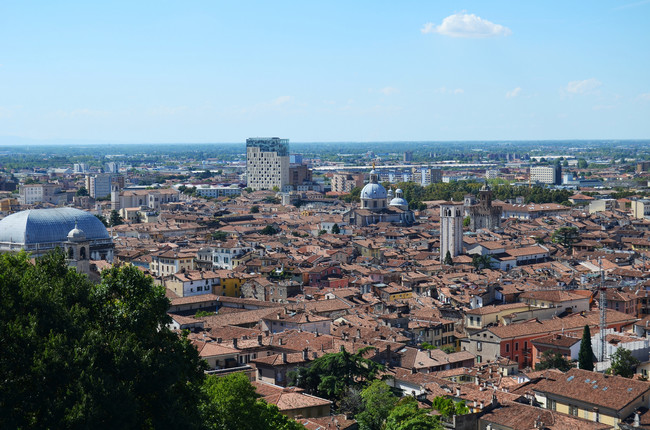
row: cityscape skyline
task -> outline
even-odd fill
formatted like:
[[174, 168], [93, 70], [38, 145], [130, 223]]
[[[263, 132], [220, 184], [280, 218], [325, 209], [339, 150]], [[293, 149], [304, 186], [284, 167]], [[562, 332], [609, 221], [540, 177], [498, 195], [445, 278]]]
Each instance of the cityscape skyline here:
[[642, 54], [650, 39], [645, 23], [650, 2], [592, 2], [587, 9], [579, 4], [519, 4], [511, 2], [413, 3], [407, 7], [395, 4], [275, 4], [251, 3], [249, 8], [234, 4], [152, 5], [120, 2], [105, 6], [71, 2], [56, 5], [44, 3], [32, 11], [19, 4], [4, 4], [0, 16], [0, 91], [0, 141], [35, 140], [135, 142], [241, 142], [248, 136], [288, 136], [293, 142], [617, 139], [641, 139], [649, 137], [650, 84], [645, 73], [650, 60]]

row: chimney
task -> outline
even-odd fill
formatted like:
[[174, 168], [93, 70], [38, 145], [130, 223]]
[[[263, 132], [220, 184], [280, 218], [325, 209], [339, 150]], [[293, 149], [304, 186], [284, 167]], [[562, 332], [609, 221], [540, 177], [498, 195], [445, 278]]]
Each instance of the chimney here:
[[281, 318], [281, 314], [279, 311], [277, 314], [277, 319], [280, 320]]
[[263, 336], [261, 334], [260, 335], [259, 334], [257, 338], [258, 342], [258, 345], [262, 345]]
[[460, 397], [461, 395], [461, 391], [460, 387], [456, 387], [456, 397]]
[[416, 374], [417, 372], [416, 368], [414, 367], [412, 367], [411, 370], [411, 374]]
[[302, 352], [303, 352], [302, 356], [304, 361], [307, 361], [308, 359], [308, 348], [304, 348]]
[[220, 337], [216, 339], [217, 343], [222, 343], [222, 337], [221, 339]]
[[361, 337], [361, 331], [358, 327], [357, 330], [357, 334], [356, 336], [359, 340]]
[[233, 338], [233, 348], [236, 349], [238, 348], [238, 340], [237, 338]]
[[284, 352], [282, 354], [282, 361], [283, 363], [287, 363], [287, 354], [288, 353]]
[[475, 399], [473, 402], [473, 407], [476, 408], [477, 408], [477, 402]]
[[483, 401], [480, 401], [479, 406], [480, 409], [482, 410], [484, 407]]

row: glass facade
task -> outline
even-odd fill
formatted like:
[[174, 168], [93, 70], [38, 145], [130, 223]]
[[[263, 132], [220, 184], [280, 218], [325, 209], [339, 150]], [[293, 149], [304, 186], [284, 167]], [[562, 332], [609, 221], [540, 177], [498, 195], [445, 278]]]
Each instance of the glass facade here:
[[277, 137], [273, 137], [271, 138], [248, 138], [246, 141], [246, 147], [256, 147], [260, 149], [260, 152], [276, 152], [278, 156], [289, 156], [289, 139], [281, 139]]

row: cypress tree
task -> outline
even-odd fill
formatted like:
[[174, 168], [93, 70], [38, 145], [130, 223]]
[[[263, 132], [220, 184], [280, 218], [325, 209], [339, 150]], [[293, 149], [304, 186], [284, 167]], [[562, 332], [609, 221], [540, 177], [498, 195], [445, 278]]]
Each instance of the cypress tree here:
[[592, 347], [590, 331], [589, 326], [585, 325], [581, 342], [578, 359], [579, 363], [579, 368], [586, 370], [593, 371], [594, 367], [593, 360], [594, 362], [594, 355]]
[[444, 264], [447, 265], [453, 265], [453, 261], [451, 256], [450, 251], [447, 251], [447, 252], [444, 259]]

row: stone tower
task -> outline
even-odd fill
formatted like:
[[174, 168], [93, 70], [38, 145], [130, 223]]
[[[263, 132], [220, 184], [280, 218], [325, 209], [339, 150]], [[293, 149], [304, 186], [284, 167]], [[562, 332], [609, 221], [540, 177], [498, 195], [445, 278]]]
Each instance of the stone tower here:
[[463, 203], [450, 201], [440, 204], [440, 258], [442, 262], [445, 258], [448, 251], [452, 258], [463, 252]]
[[470, 230], [474, 232], [480, 229], [486, 229], [491, 231], [500, 227], [501, 223], [502, 208], [499, 206], [492, 206], [492, 192], [489, 186], [485, 185], [479, 192], [479, 203], [470, 207], [469, 209], [470, 221]]
[[64, 246], [66, 254], [67, 265], [74, 268], [81, 273], [89, 274], [90, 245], [83, 230], [79, 229], [77, 224], [75, 221], [75, 228], [68, 233], [66, 242], [64, 242]]

